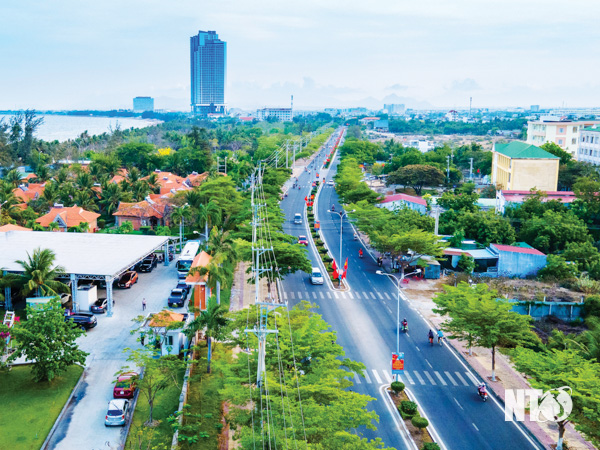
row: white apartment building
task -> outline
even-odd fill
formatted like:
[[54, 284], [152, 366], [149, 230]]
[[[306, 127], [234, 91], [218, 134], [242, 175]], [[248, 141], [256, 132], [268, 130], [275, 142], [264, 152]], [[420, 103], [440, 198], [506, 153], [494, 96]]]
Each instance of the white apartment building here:
[[587, 162], [596, 165], [600, 165], [600, 125], [593, 125], [595, 126], [586, 127], [581, 129], [579, 140], [579, 144], [576, 158], [578, 161]]
[[292, 108], [265, 108], [261, 109], [258, 109], [256, 116], [258, 120], [263, 121], [270, 117], [273, 117], [282, 122], [291, 121], [293, 120], [293, 112]]
[[600, 123], [599, 121], [579, 121], [561, 120], [557, 117], [542, 117], [538, 120], [528, 121], [527, 139], [527, 143], [533, 145], [540, 146], [548, 142], [554, 142], [577, 159], [577, 155], [579, 140], [579, 134], [582, 128], [591, 126]]

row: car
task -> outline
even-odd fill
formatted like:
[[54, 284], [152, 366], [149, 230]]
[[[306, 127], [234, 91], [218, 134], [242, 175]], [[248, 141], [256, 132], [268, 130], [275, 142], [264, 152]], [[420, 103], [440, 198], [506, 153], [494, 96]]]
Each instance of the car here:
[[127, 372], [119, 375], [113, 389], [113, 397], [116, 399], [120, 398], [129, 399], [133, 398], [136, 388], [136, 382], [139, 376], [138, 372]]
[[136, 266], [136, 270], [140, 272], [150, 272], [157, 266], [158, 262], [158, 257], [153, 253], [146, 257]]
[[187, 297], [187, 292], [182, 289], [178, 289], [176, 288], [172, 290], [170, 295], [168, 299], [168, 306], [173, 307], [182, 307]]
[[300, 213], [296, 213], [294, 217], [294, 224], [302, 224], [302, 215]]
[[186, 294], [186, 296], [190, 293], [191, 289], [191, 286], [187, 284], [184, 280], [179, 280], [178, 283], [175, 288], [184, 290]]
[[306, 236], [300, 235], [298, 238], [298, 244], [300, 244], [308, 246], [308, 241]]
[[320, 285], [324, 284], [324, 279], [322, 274], [319, 268], [315, 267], [312, 267], [310, 279], [311, 284], [315, 285], [319, 284]]
[[74, 312], [65, 312], [65, 321], [70, 321], [74, 324], [77, 325], [83, 329], [87, 330], [93, 328], [97, 326], [97, 320], [95, 316], [90, 313]]
[[124, 272], [119, 278], [117, 282], [117, 286], [120, 288], [131, 288], [138, 280], [138, 276], [137, 272], [133, 271], [129, 270], [131, 271]]
[[332, 186], [336, 185], [335, 184], [333, 180], [329, 180], [327, 183], [327, 185]]
[[100, 298], [90, 306], [90, 309], [92, 313], [105, 313], [107, 309], [107, 299], [105, 298]]
[[126, 424], [127, 417], [129, 410], [130, 404], [129, 400], [123, 399], [114, 399], [109, 402], [105, 419], [105, 426], [121, 426]]

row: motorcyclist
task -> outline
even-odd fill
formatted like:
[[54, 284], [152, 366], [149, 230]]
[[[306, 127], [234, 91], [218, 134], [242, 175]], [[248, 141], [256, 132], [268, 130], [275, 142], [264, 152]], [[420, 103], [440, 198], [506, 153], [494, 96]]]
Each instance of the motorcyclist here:
[[358, 238], [358, 236], [356, 232], [354, 234], [354, 240], [357, 240]]
[[478, 384], [478, 394], [483, 397], [483, 396], [487, 395], [486, 384], [483, 382], [482, 382]]
[[381, 267], [383, 262], [383, 259], [380, 255], [377, 259], [378, 266]]
[[432, 330], [430, 329], [428, 334], [428, 338], [431, 345], [433, 345], [433, 341], [434, 335]]
[[408, 327], [408, 323], [406, 318], [404, 318], [402, 322], [402, 325], [403, 331], [407, 331]]
[[359, 257], [362, 258], [363, 256], [363, 252], [362, 248], [360, 249], [359, 250]]
[[335, 211], [335, 205], [332, 205], [331, 207], [331, 211]]

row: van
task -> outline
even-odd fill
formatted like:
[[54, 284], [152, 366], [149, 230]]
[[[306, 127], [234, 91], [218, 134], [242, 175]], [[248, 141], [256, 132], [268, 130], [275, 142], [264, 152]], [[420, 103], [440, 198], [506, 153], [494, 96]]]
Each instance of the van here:
[[301, 214], [297, 213], [296, 212], [294, 219], [294, 224], [302, 224], [302, 218]]
[[324, 284], [324, 279], [322, 274], [319, 268], [315, 267], [313, 267], [311, 271], [311, 273], [310, 280], [312, 285], [320, 284], [320, 285]]

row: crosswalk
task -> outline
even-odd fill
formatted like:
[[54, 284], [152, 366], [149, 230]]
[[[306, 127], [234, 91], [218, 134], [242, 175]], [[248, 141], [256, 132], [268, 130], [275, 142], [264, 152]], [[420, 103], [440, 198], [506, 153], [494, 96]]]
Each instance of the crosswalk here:
[[305, 291], [284, 291], [283, 294], [284, 300], [314, 300], [321, 299], [344, 300], [359, 300], [378, 301], [386, 299], [391, 300], [395, 299], [386, 292], [372, 291], [339, 291], [320, 290], [311, 292]]
[[[464, 386], [462, 387], [477, 386], [478, 382], [472, 374], [468, 372], [448, 371], [423, 370], [419, 371], [415, 370], [404, 370], [404, 373], [399, 377], [401, 381], [407, 385], [424, 385], [457, 387]], [[360, 373], [352, 372], [351, 378], [355, 384], [374, 384], [378, 385], [391, 383], [394, 378], [391, 374], [391, 370], [384, 370], [368, 369]]]

